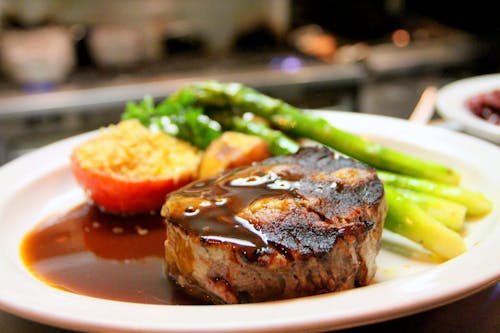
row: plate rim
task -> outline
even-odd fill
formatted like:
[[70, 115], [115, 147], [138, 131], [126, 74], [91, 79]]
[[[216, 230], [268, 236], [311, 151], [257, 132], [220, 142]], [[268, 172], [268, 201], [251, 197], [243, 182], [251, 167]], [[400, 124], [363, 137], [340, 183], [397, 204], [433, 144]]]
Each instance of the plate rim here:
[[[278, 308], [287, 310], [297, 315], [286, 323], [279, 319], [267, 317], [264, 322], [257, 323], [249, 321], [243, 321], [237, 326], [230, 320], [214, 323], [193, 325], [186, 327], [172, 322], [169, 327], [164, 326], [165, 322], [161, 320], [149, 325], [138, 327], [133, 317], [123, 321], [113, 318], [107, 322], [100, 322], [75, 314], [62, 317], [44, 308], [28, 308], [18, 300], [13, 302], [7, 298], [13, 293], [0, 292], [0, 309], [7, 311], [25, 318], [61, 327], [80, 330], [92, 330], [113, 329], [120, 332], [134, 331], [139, 328], [151, 332], [197, 331], [202, 332], [226, 332], [291, 330], [295, 331], [329, 329], [339, 329], [368, 324], [408, 315], [446, 304], [467, 296], [486, 287], [500, 278], [500, 266], [490, 265], [487, 273], [475, 278], [474, 283], [467, 285], [457, 285], [453, 281], [435, 294], [432, 299], [424, 298], [417, 294], [409, 294], [397, 298], [403, 306], [396, 310], [388, 311], [387, 307], [394, 305], [394, 301], [382, 309], [372, 308], [361, 316], [357, 313], [341, 313], [333, 314], [329, 311], [325, 313], [301, 313], [297, 307], [320, 306], [329, 306], [333, 298], [337, 299], [333, 304], [343, 301], [361, 300], [364, 294], [377, 293], [380, 288], [384, 288], [388, 282], [376, 284], [342, 293], [321, 295], [283, 301], [241, 305], [207, 306], [183, 306], [180, 312], [178, 306], [147, 305], [105, 300], [65, 292], [51, 288], [41, 282], [37, 286], [43, 285], [49, 289], [49, 298], [76, 302], [81, 305], [92, 305], [104, 310], [109, 306], [116, 309], [133, 308], [138, 311], [153, 311], [155, 315], [161, 315], [165, 307], [186, 316], [185, 310], [189, 312], [194, 308], [205, 316], [214, 316], [219, 308], [223, 306], [228, 314], [241, 316], [242, 312], [259, 313], [267, 311], [272, 312]], [[499, 153], [500, 148], [476, 138], [438, 128], [409, 123], [403, 120], [383, 116], [337, 111], [314, 111], [317, 115], [335, 119], [337, 121], [359, 117], [368, 119], [372, 122], [382, 121], [391, 125], [413, 128], [442, 137], [454, 137], [461, 142], [474, 146], [480, 145], [484, 149]], [[411, 277], [412, 282], [425, 285], [429, 276], [447, 277], [449, 273], [465, 262], [470, 264], [478, 248], [487, 254], [494, 250], [500, 250], [500, 245], [495, 244], [493, 237], [459, 257], [437, 266], [428, 271], [417, 273]], [[30, 162], [35, 156], [42, 155], [46, 151], [74, 144], [92, 135], [94, 131], [56, 142], [8, 163], [0, 168], [0, 182], [4, 177], [5, 172]], [[405, 278], [388, 281], [394, 290], [404, 290], [408, 282]], [[500, 227], [497, 222], [493, 235], [500, 236]], [[0, 256], [0, 266], [5, 265], [3, 256]], [[0, 218], [2, 215], [2, 201], [0, 201]], [[61, 314], [67, 315], [63, 308]], [[5, 223], [0, 220], [0, 227]], [[0, 199], [6, 197], [0, 194]], [[356, 323], [349, 321], [356, 319]], [[5, 277], [0, 277], [1, 282]]]

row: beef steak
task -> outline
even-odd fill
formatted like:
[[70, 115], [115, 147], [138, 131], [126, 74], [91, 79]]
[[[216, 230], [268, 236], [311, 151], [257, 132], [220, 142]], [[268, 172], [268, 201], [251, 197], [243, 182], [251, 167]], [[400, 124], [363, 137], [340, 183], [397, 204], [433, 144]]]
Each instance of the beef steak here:
[[324, 147], [306, 147], [291, 155], [271, 158], [252, 166], [231, 170], [218, 177], [192, 183], [168, 196], [161, 213], [166, 217], [167, 231], [165, 246], [166, 269], [168, 276], [189, 293], [212, 303], [240, 303], [282, 299], [342, 290], [368, 284], [376, 269], [375, 258], [379, 250], [382, 229], [387, 207], [384, 196], [383, 186], [374, 169], [352, 159], [338, 155]]

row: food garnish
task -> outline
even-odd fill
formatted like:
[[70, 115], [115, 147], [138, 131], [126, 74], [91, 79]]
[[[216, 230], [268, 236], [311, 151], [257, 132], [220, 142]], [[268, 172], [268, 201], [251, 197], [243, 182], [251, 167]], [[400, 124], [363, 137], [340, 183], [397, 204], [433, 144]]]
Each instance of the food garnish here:
[[137, 119], [145, 126], [156, 131], [160, 130], [168, 134], [189, 142], [201, 149], [205, 149], [209, 145], [211, 141], [220, 136], [222, 133], [220, 124], [210, 119], [203, 113], [203, 109], [194, 105], [194, 96], [188, 93], [183, 93], [178, 95], [176, 100], [167, 99], [155, 106], [152, 98], [148, 95], [138, 104], [131, 102], [127, 103], [125, 111], [122, 116], [122, 120], [133, 119]]
[[[155, 130], [159, 130], [187, 141], [203, 150], [215, 139], [221, 135], [223, 125], [225, 130], [232, 130], [257, 136], [265, 140], [268, 144], [273, 155], [292, 154], [298, 150], [299, 145], [293, 140], [280, 131], [272, 129], [261, 121], [255, 121], [251, 113], [238, 115], [231, 111], [218, 110], [213, 114], [205, 107], [198, 105], [197, 96], [190, 92], [181, 90], [174, 97], [170, 97], [155, 106], [151, 97], [147, 96], [139, 103], [129, 102], [122, 116], [122, 120], [131, 119], [137, 119], [145, 126]], [[215, 116], [217, 120], [208, 116]]]
[[255, 162], [263, 160], [271, 156], [267, 142], [259, 137], [236, 132], [229, 131], [223, 133], [221, 136], [210, 143], [203, 155], [199, 167], [198, 178], [203, 179], [215, 176], [226, 170], [241, 166], [249, 165]]
[[147, 213], [160, 209], [167, 193], [178, 188], [194, 179], [196, 175], [200, 156], [198, 150], [187, 143], [160, 132], [156, 133], [149, 130], [143, 126], [136, 120], [128, 120], [101, 130], [97, 137], [85, 142], [74, 149], [71, 158], [72, 171], [80, 185], [84, 188], [93, 204], [108, 212], [118, 214], [128, 214]]

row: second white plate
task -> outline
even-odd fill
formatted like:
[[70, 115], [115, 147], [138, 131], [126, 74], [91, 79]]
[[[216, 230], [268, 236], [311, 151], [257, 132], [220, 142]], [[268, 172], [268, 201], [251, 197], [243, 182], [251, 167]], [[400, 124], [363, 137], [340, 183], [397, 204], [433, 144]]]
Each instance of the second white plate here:
[[466, 106], [466, 100], [483, 93], [488, 93], [496, 89], [500, 89], [500, 74], [491, 74], [464, 79], [448, 84], [439, 90], [436, 105], [438, 113], [444, 118], [450, 120], [458, 122], [463, 127], [466, 132], [495, 143], [500, 144], [500, 126], [488, 122], [474, 115]]

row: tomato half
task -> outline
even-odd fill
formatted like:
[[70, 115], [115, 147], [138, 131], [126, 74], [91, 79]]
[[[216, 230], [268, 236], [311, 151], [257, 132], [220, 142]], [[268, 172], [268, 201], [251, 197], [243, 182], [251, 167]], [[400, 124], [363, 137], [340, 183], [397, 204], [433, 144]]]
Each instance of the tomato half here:
[[133, 120], [127, 120], [116, 125], [112, 125], [102, 130], [98, 136], [83, 143], [74, 149], [71, 155], [71, 169], [76, 179], [86, 192], [91, 202], [105, 211], [116, 214], [127, 215], [142, 213], [149, 213], [160, 209], [168, 193], [179, 188], [196, 178], [200, 155], [196, 148], [185, 142], [161, 133], [151, 132], [137, 121]]
[[83, 168], [74, 154], [71, 157], [71, 163], [72, 171], [79, 184], [84, 188], [90, 200], [95, 204], [107, 212], [126, 215], [132, 214], [153, 212], [160, 209], [165, 200], [166, 194], [181, 187], [189, 182], [193, 179], [193, 175], [188, 172], [184, 175], [177, 179], [152, 179], [136, 181], [114, 176], [94, 169]]

